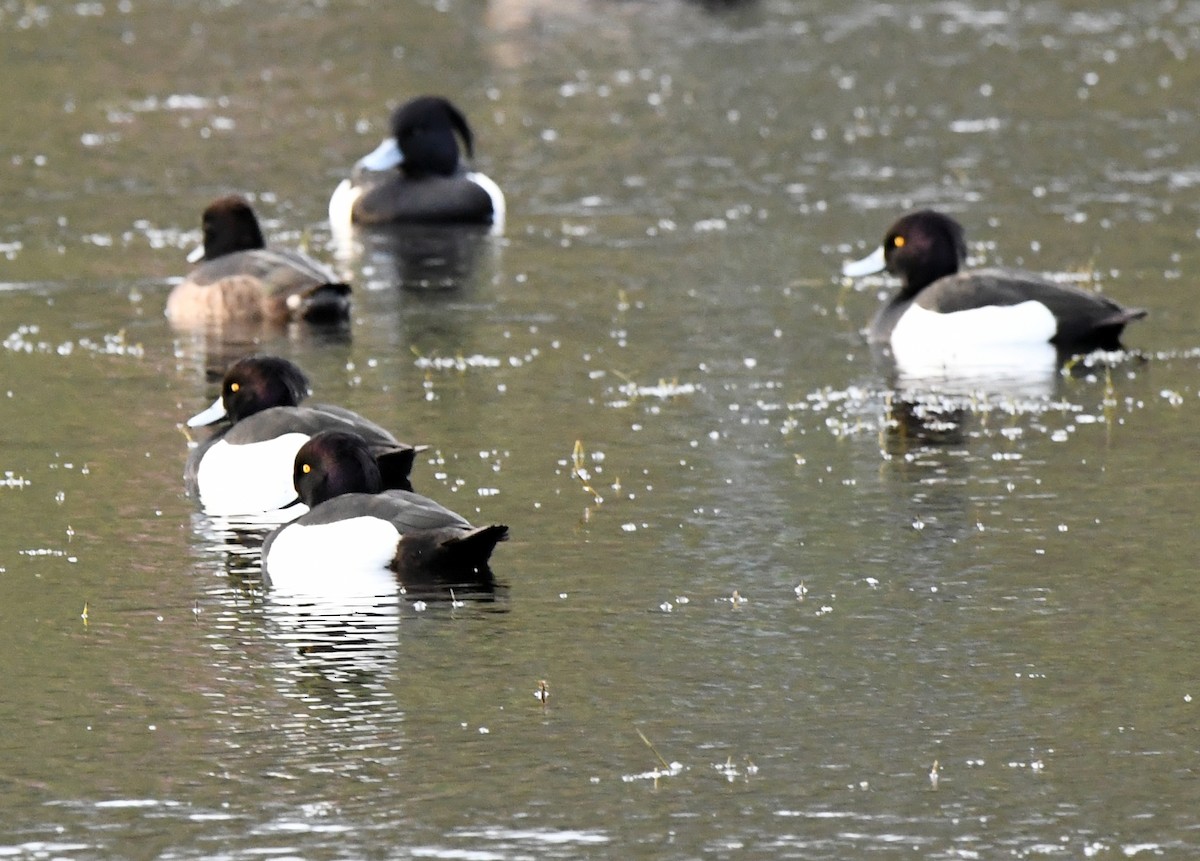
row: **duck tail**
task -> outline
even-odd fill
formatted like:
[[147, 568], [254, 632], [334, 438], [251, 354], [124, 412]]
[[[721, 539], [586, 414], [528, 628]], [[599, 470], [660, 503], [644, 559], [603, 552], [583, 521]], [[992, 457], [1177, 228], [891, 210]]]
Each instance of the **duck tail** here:
[[305, 321], [317, 323], [324, 322], [335, 322], [349, 318], [350, 301], [349, 296], [351, 289], [349, 285], [344, 283], [322, 284], [304, 296], [300, 315]]
[[402, 536], [393, 566], [406, 589], [453, 586], [474, 588], [495, 586], [489, 563], [490, 556], [498, 543], [507, 539], [508, 527], [502, 524], [468, 529], [449, 527], [408, 533]]
[[1089, 352], [1093, 350], [1118, 351], [1122, 350], [1121, 337], [1123, 330], [1128, 323], [1147, 317], [1147, 310], [1116, 307], [1106, 316], [1092, 322], [1086, 330], [1076, 333], [1076, 337], [1066, 340], [1074, 352]]
[[1122, 326], [1134, 321], [1145, 318], [1148, 314], [1147, 309], [1135, 308], [1131, 309], [1123, 309], [1107, 321], [1107, 325], [1118, 325]]
[[508, 539], [508, 525], [490, 525], [483, 527], [478, 527], [442, 542], [441, 549], [451, 564], [482, 568], [486, 566], [497, 544]]

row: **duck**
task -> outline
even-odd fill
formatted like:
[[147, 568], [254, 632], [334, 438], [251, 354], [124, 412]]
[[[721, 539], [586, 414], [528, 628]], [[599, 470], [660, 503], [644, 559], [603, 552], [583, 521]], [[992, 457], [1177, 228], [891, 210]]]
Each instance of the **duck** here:
[[262, 551], [264, 577], [271, 586], [303, 591], [302, 583], [319, 592], [321, 582], [356, 573], [388, 569], [399, 575], [402, 584], [489, 587], [493, 580], [489, 560], [497, 544], [508, 539], [508, 526], [496, 524], [476, 528], [468, 520], [431, 499], [411, 491], [387, 488], [370, 444], [357, 433], [332, 430], [316, 434], [301, 446], [294, 459], [293, 482], [297, 502], [307, 507], [307, 512], [274, 530], [265, 540]]
[[893, 353], [940, 352], [951, 362], [954, 356], [986, 348], [1044, 347], [1061, 357], [1101, 351], [1121, 350], [1120, 336], [1128, 323], [1146, 317], [1146, 310], [1125, 307], [1098, 293], [1052, 282], [1032, 273], [1002, 268], [964, 269], [967, 253], [964, 229], [953, 217], [928, 208], [904, 214], [888, 230], [881, 245], [871, 256], [843, 265], [843, 276], [855, 278], [885, 270], [903, 280], [900, 288], [876, 315], [867, 332], [871, 343], [891, 345]]
[[353, 431], [366, 441], [372, 451], [386, 487], [412, 491], [410, 474], [416, 455], [425, 448], [398, 441], [388, 430], [349, 410], [329, 404], [300, 405], [312, 391], [306, 374], [293, 362], [283, 357], [257, 354], [237, 359], [224, 373], [220, 394], [212, 405], [186, 420], [189, 428], [219, 425], [218, 431], [191, 451], [185, 465], [185, 486], [188, 494], [198, 498], [206, 514], [229, 516], [274, 514], [279, 519], [289, 519], [304, 513], [304, 508], [291, 505], [296, 497], [292, 474], [296, 452], [312, 437], [325, 430]]
[[349, 317], [351, 288], [327, 266], [296, 250], [267, 248], [259, 223], [251, 204], [241, 195], [226, 195], [211, 202], [202, 213], [203, 244], [187, 258], [198, 265], [169, 293], [164, 314], [174, 324], [186, 327], [241, 323], [336, 322]]
[[473, 133], [463, 113], [445, 97], [428, 95], [415, 98], [399, 106], [390, 117], [391, 136], [356, 163], [351, 177], [340, 182], [329, 203], [329, 219], [334, 233], [345, 233], [351, 225], [414, 224], [471, 224], [492, 225], [494, 233], [503, 227], [507, 203], [499, 186], [485, 174], [465, 168], [460, 161], [459, 137], [468, 157], [473, 158]]

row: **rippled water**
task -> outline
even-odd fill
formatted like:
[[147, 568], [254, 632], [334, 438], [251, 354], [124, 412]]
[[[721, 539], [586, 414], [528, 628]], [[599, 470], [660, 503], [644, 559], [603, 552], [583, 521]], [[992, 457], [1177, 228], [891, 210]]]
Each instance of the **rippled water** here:
[[[599, 2], [230, 2], [0, 3], [5, 58], [0, 295], [2, 727], [0, 855], [31, 858], [344, 857], [531, 858], [1193, 856], [1197, 851], [1194, 491], [1199, 472], [1191, 445], [1200, 344], [1193, 291], [1200, 215], [1198, 4], [1142, 1], [1100, 9], [1064, 3]], [[508, 522], [513, 538], [493, 558], [503, 588], [490, 598], [301, 601], [263, 588], [256, 528], [209, 520], [182, 494], [183, 421], [215, 396], [214, 374], [251, 348], [289, 355], [310, 372], [318, 399], [344, 404], [431, 448], [413, 472], [417, 488], [479, 522]], [[840, 280], [841, 262], [867, 252], [899, 211], [928, 204], [964, 222], [974, 258], [1086, 283], [1151, 314], [1128, 330], [1129, 354], [1032, 379], [900, 379], [860, 334], [887, 285]], [[473, 120], [479, 166], [503, 184], [511, 210], [503, 237], [417, 232], [334, 247], [324, 218], [329, 191], [383, 133], [388, 108], [415, 93], [450, 94]], [[270, 238], [334, 260], [355, 282], [356, 315], [347, 331], [174, 332], [161, 313], [207, 201], [230, 190], [252, 195]]]

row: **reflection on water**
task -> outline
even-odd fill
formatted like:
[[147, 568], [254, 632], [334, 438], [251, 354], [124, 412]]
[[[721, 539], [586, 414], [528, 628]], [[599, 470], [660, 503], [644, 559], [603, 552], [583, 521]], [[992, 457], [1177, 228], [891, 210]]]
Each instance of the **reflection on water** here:
[[469, 225], [419, 225], [397, 224], [371, 227], [355, 227], [349, 235], [334, 234], [336, 253], [343, 263], [360, 266], [373, 272], [372, 282], [384, 282], [400, 289], [441, 291], [462, 289], [473, 285], [481, 256], [495, 246], [489, 227]]
[[924, 350], [908, 351], [895, 349], [894, 356], [896, 370], [895, 385], [899, 391], [930, 390], [965, 396], [980, 392], [1022, 398], [1051, 397], [1055, 390], [1060, 364], [1059, 356], [1054, 346], [1048, 342], [1043, 344], [1010, 346], [997, 345], [956, 354], [949, 362], [940, 350], [934, 357]]
[[201, 513], [192, 514], [192, 528], [196, 537], [198, 549], [219, 557], [231, 582], [238, 586], [238, 591], [259, 596], [264, 590], [261, 562], [261, 549], [266, 536], [278, 525], [270, 518], [279, 512], [268, 512], [263, 515], [252, 515], [241, 517], [214, 516]]
[[[222, 325], [207, 325], [189, 329], [176, 327], [177, 355], [193, 358], [210, 381], [219, 382], [226, 370], [237, 360], [253, 353], [262, 352], [266, 343], [270, 343], [274, 352], [282, 352], [285, 344], [296, 350], [317, 351], [334, 347], [346, 347], [352, 343], [352, 325], [347, 321], [318, 323], [296, 322], [275, 325], [268, 323], [230, 323]], [[362, 302], [352, 287], [351, 299], [352, 315], [355, 302]]]
[[362, 682], [392, 671], [396, 658], [400, 620], [400, 599], [394, 587], [390, 595], [347, 595], [318, 598], [286, 594], [274, 589], [268, 590], [264, 604], [264, 631], [269, 638], [284, 647], [282, 663], [294, 681], [303, 677], [305, 690], [313, 688], [313, 679], [319, 678], [329, 683]]
[[966, 439], [964, 424], [968, 416], [967, 406], [947, 400], [929, 401], [890, 398], [888, 402], [887, 420], [885, 425], [887, 442], [885, 450], [889, 455], [903, 457], [915, 447], [930, 445], [962, 445]]
[[[1184, 441], [1200, 410], [1196, 260], [1198, 115], [1187, 107], [1200, 73], [1194, 5], [1166, 2], [1090, 11], [1082, 4], [884, 3], [766, 0], [721, 14], [682, 0], [436, 0], [381, 17], [376, 3], [200, 3], [7, 4], [0, 13], [10, 114], [26, 119], [0, 174], [10, 215], [0, 230], [5, 318], [0, 552], [5, 734], [0, 853], [24, 857], [655, 857], [930, 857], [1196, 855], [1194, 590], [1196, 458]], [[312, 371], [319, 394], [437, 447], [418, 485], [483, 523], [511, 513], [517, 541], [503, 552], [496, 595], [422, 595], [388, 582], [358, 601], [274, 593], [263, 584], [259, 549], [267, 524], [213, 522], [182, 495], [179, 422], [214, 397], [213, 381], [233, 358], [258, 350], [287, 354]], [[271, 188], [285, 222], [325, 243], [327, 193], [379, 132], [380, 106], [438, 85], [488, 128], [485, 164], [513, 203], [505, 237], [356, 235], [343, 267], [355, 290], [350, 331], [173, 333], [161, 313], [199, 204], [226, 188]], [[923, 204], [969, 212], [1011, 264], [1045, 272], [1094, 261], [1104, 286], [1154, 310], [1130, 337], [1154, 362], [1077, 363], [1047, 376], [958, 380], [874, 361], [857, 328], [878, 306], [871, 288], [836, 296], [845, 237], [873, 233], [884, 214]], [[595, 459], [588, 494], [570, 460], [577, 439]], [[634, 729], [682, 772], [655, 781], [660, 763]], [[751, 780], [726, 780], [747, 761], [758, 767]], [[547, 706], [533, 697], [540, 678], [555, 692]]]

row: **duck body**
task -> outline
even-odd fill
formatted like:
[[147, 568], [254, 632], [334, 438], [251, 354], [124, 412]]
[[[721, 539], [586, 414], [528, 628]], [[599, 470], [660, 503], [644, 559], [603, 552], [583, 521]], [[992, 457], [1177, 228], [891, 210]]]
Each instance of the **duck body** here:
[[407, 586], [437, 584], [470, 588], [491, 586], [492, 576], [488, 561], [497, 543], [507, 539], [508, 527], [501, 525], [474, 527], [462, 516], [421, 495], [408, 491], [385, 488], [368, 444], [358, 435], [333, 431], [318, 434], [303, 445], [295, 457], [294, 492], [310, 510], [269, 535], [263, 547], [263, 569], [271, 584], [292, 591], [321, 591], [323, 585], [349, 571], [393, 570]]
[[[388, 486], [412, 490], [409, 475], [419, 449], [399, 442], [391, 433], [358, 415], [331, 405], [316, 404], [309, 406], [282, 406], [269, 408], [236, 422], [200, 445], [190, 454], [185, 469], [185, 487], [196, 496], [207, 513], [221, 515], [257, 514], [285, 509], [296, 497], [291, 476], [295, 456], [305, 442], [320, 432], [335, 430], [358, 433], [368, 441], [373, 455], [384, 460]], [[298, 508], [287, 512], [291, 517], [305, 510]]]
[[[411, 490], [409, 476], [418, 448], [399, 442], [389, 431], [353, 412], [330, 404], [299, 405], [308, 393], [307, 379], [295, 364], [277, 357], [253, 356], [237, 361], [224, 375], [221, 395], [214, 404], [188, 421], [192, 428], [225, 422], [226, 426], [190, 452], [185, 468], [186, 491], [198, 498], [206, 513], [218, 515], [251, 515], [282, 510], [297, 498], [292, 477], [295, 455], [310, 438], [324, 431], [353, 432], [364, 438], [387, 487]], [[304, 512], [300, 507], [288, 508], [283, 516], [290, 518]]]
[[334, 231], [345, 231], [350, 225], [417, 224], [482, 224], [502, 228], [507, 204], [498, 185], [486, 175], [460, 165], [460, 137], [468, 156], [473, 156], [473, 135], [464, 115], [451, 103], [442, 97], [424, 96], [409, 101], [392, 113], [391, 136], [356, 164], [351, 177], [339, 184], [330, 201], [329, 214]]
[[381, 177], [377, 174], [360, 177], [356, 185], [350, 179], [342, 182], [351, 184], [334, 194], [353, 195], [351, 223], [363, 225], [399, 224], [493, 224], [496, 208], [493, 198], [479, 179], [487, 177], [474, 172], [460, 171], [450, 176], [429, 176], [417, 178]]
[[226, 196], [207, 206], [202, 219], [204, 238], [202, 262], [167, 296], [166, 315], [175, 325], [188, 326], [230, 323], [285, 323], [291, 321], [321, 322], [343, 320], [348, 317], [350, 288], [327, 267], [299, 251], [267, 248], [255, 215], [247, 200], [238, 196]]
[[1032, 273], [1000, 268], [961, 270], [967, 254], [962, 228], [951, 218], [929, 209], [904, 216], [890, 228], [880, 249], [867, 258], [844, 266], [843, 274], [854, 277], [885, 270], [904, 279], [900, 290], [877, 314], [868, 330], [871, 342], [891, 345], [899, 360], [901, 353], [945, 354], [947, 362], [976, 350], [1017, 350], [1028, 347], [1063, 355], [1121, 349], [1120, 338], [1125, 325], [1146, 315], [1144, 310], [1126, 308], [1105, 296], [1068, 285], [1056, 284]]

